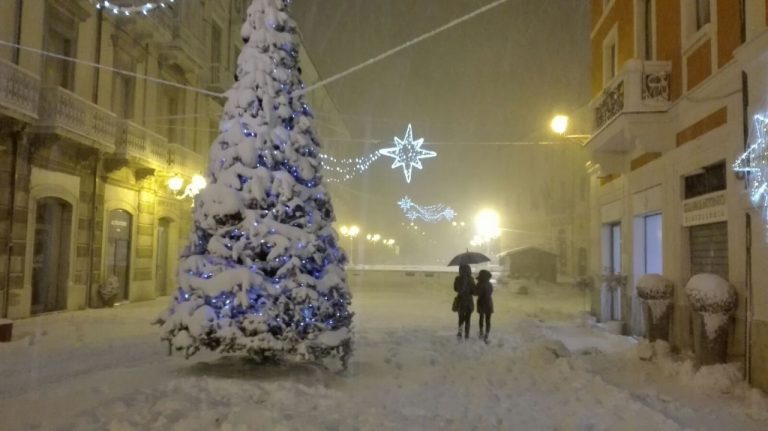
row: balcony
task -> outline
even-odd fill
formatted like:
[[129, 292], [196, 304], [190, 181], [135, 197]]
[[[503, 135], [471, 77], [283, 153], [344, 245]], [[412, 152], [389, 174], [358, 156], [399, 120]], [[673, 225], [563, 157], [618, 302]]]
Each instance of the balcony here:
[[13, 64], [4, 60], [0, 59], [0, 115], [9, 116], [25, 122], [33, 122], [37, 120], [38, 116], [38, 105], [40, 90], [40, 80], [35, 76]]
[[119, 132], [115, 155], [117, 159], [124, 160], [128, 166], [156, 170], [166, 168], [169, 162], [169, 153], [167, 140], [163, 137], [128, 120], [123, 120], [119, 126]]
[[590, 104], [594, 114], [594, 131], [586, 146], [592, 151], [603, 151], [615, 153], [625, 153], [634, 149], [638, 144], [645, 147], [645, 151], [662, 151], [659, 147], [664, 141], [659, 135], [661, 129], [658, 124], [667, 121], [664, 114], [670, 105], [670, 80], [671, 62], [632, 60], [626, 62], [621, 71]]
[[84, 145], [93, 147], [108, 153], [114, 152], [118, 120], [114, 114], [60, 87], [43, 87], [40, 98], [38, 131], [45, 133], [52, 133]]
[[204, 173], [207, 167], [206, 161], [204, 157], [190, 149], [178, 144], [170, 143], [172, 144], [168, 144], [169, 152], [168, 150], [170, 164], [172, 165], [172, 169], [176, 169], [188, 175]]

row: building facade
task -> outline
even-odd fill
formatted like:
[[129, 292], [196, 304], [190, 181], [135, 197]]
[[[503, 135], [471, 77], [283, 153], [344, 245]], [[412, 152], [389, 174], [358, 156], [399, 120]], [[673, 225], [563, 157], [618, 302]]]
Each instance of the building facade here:
[[621, 273], [628, 276], [628, 288], [612, 293], [604, 289], [595, 289], [591, 308], [601, 320], [623, 320], [625, 332], [643, 336], [642, 304], [634, 287], [640, 275], [657, 272], [674, 282], [675, 290], [671, 343], [681, 349], [693, 348], [692, 327], [694, 317], [683, 288], [692, 275], [705, 272], [721, 275], [736, 288], [739, 300], [730, 339], [729, 354], [747, 365], [747, 378], [762, 388], [768, 387], [767, 355], [768, 271], [760, 262], [766, 261], [766, 238], [762, 208], [754, 208], [750, 202], [744, 176], [736, 175], [731, 166], [745, 150], [757, 105], [765, 107], [766, 77], [765, 71], [767, 6], [765, 0], [592, 0], [592, 109], [594, 124], [591, 138], [584, 144], [590, 156], [591, 184], [591, 227], [592, 273]]

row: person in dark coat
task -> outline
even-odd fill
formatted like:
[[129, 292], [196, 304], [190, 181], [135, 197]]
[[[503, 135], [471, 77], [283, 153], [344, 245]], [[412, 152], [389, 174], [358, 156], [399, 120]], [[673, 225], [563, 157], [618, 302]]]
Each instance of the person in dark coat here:
[[488, 343], [488, 336], [491, 326], [491, 315], [494, 310], [492, 295], [493, 291], [493, 286], [490, 281], [491, 279], [491, 273], [486, 270], [481, 270], [477, 277], [477, 283], [475, 293], [477, 297], [477, 311], [479, 315], [479, 337]]
[[458, 330], [457, 337], [461, 338], [463, 326], [465, 339], [469, 337], [470, 327], [470, 318], [474, 308], [474, 302], [472, 296], [475, 289], [475, 284], [472, 275], [470, 266], [466, 264], [459, 265], [459, 274], [454, 281], [454, 290], [457, 294], [456, 300], [457, 304], [458, 320]]

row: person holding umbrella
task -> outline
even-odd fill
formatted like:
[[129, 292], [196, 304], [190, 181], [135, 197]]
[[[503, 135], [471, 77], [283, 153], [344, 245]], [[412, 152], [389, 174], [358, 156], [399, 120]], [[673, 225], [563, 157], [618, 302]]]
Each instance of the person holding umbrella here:
[[479, 315], [479, 336], [488, 344], [488, 337], [491, 326], [491, 315], [494, 310], [492, 297], [493, 287], [490, 281], [492, 276], [490, 272], [484, 269], [479, 271], [477, 278], [476, 292], [477, 300], [477, 311]]
[[454, 281], [454, 291], [458, 294], [454, 300], [453, 310], [458, 312], [458, 329], [457, 338], [461, 339], [463, 327], [465, 340], [469, 337], [471, 316], [474, 309], [474, 302], [472, 296], [475, 290], [475, 285], [469, 264], [459, 264], [459, 274]]
[[458, 331], [457, 336], [460, 340], [462, 333], [462, 327], [464, 330], [464, 339], [468, 338], [470, 330], [470, 320], [471, 314], [474, 310], [474, 301], [472, 297], [475, 293], [476, 286], [472, 276], [470, 264], [489, 262], [490, 258], [480, 253], [467, 251], [453, 257], [447, 266], [459, 266], [459, 274], [454, 281], [454, 290], [457, 294], [454, 300], [452, 308], [454, 312], [458, 312]]

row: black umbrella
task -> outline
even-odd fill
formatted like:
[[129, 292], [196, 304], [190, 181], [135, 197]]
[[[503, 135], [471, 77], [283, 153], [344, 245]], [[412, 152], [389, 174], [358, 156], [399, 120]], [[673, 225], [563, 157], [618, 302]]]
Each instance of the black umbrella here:
[[489, 262], [491, 259], [481, 253], [477, 252], [469, 252], [468, 250], [464, 253], [462, 253], [452, 258], [448, 265], [449, 266], [456, 266], [464, 264], [474, 264], [478, 263]]

